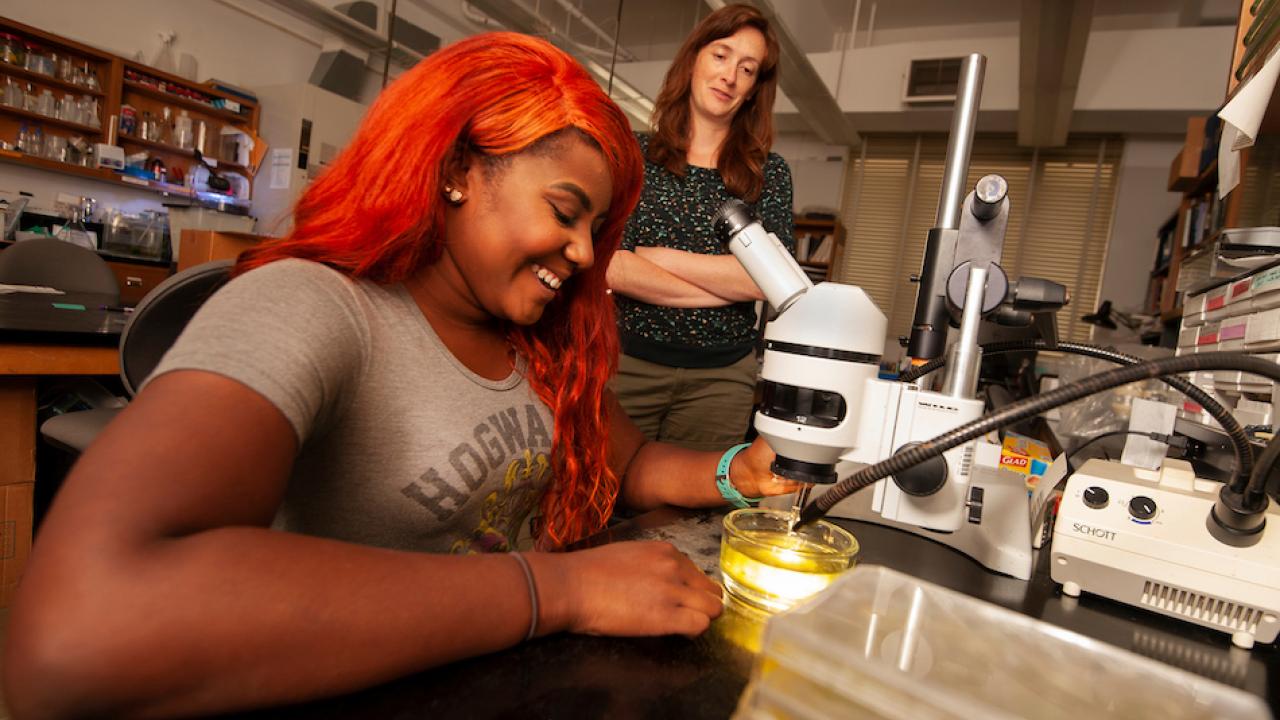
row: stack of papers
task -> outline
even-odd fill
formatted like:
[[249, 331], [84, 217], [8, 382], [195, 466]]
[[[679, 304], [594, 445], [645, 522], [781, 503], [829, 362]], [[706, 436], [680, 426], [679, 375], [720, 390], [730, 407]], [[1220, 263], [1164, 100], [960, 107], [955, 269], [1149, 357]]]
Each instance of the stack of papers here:
[[59, 295], [66, 294], [62, 291], [51, 287], [14, 284], [0, 284], [0, 294], [21, 293], [54, 294]]

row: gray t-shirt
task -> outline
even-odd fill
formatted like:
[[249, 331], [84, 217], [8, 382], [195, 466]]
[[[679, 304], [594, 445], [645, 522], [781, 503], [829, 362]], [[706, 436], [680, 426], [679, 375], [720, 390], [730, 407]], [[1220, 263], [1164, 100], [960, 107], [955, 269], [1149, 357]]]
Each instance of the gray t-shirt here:
[[433, 552], [488, 552], [528, 546], [528, 519], [550, 481], [553, 419], [548, 407], [534, 394], [519, 369], [501, 381], [486, 380], [467, 369], [445, 348], [405, 288], [353, 280], [319, 263], [284, 259], [258, 268], [232, 280], [203, 306], [151, 376], [178, 369], [202, 369], [232, 378], [261, 394], [285, 415], [300, 442], [285, 497], [273, 524], [275, 528], [375, 546]]

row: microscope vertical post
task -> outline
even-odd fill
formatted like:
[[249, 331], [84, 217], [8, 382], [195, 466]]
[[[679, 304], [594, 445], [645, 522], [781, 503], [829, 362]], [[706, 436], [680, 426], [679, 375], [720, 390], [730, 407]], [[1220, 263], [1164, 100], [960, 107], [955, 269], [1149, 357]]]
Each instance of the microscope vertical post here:
[[949, 139], [935, 227], [929, 231], [907, 352], [915, 361], [922, 362], [943, 356], [950, 319], [946, 301], [946, 283], [953, 266], [962, 210], [967, 191], [966, 180], [981, 97], [986, 58], [980, 54], [974, 53], [967, 56], [962, 63], [959, 83]]
[[957, 398], [969, 398], [975, 395], [981, 361], [981, 349], [978, 344], [978, 332], [982, 317], [982, 310], [988, 275], [987, 268], [974, 264], [969, 269], [968, 284], [962, 318], [959, 338], [949, 351], [947, 370], [941, 392], [946, 395]]
[[986, 60], [982, 54], [972, 53], [962, 61], [955, 109], [953, 115], [936, 220], [936, 227], [953, 230], [960, 228], [960, 215], [968, 190], [967, 177], [982, 91]]

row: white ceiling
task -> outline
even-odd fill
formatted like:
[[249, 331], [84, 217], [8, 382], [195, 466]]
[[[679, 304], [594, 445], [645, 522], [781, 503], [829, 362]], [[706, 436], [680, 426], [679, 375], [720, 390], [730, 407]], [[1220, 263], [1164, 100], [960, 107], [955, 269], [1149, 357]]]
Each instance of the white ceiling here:
[[[977, 3], [958, 0], [772, 0], [777, 12], [805, 52], [823, 52], [839, 48], [853, 24], [855, 9], [859, 13], [855, 45], [878, 44], [918, 36], [921, 28], [948, 28], [951, 33], [959, 26], [980, 26], [984, 34], [1017, 34], [1022, 0], [983, 0]], [[669, 59], [695, 23], [709, 12], [706, 0], [621, 0], [622, 18], [619, 45], [638, 60]], [[1094, 6], [1094, 29], [1106, 29], [1183, 26], [1213, 24], [1234, 24], [1239, 0], [1098, 0]], [[607, 43], [575, 21], [553, 0], [526, 0], [561, 31], [571, 33], [574, 39], [589, 44]], [[609, 34], [614, 32], [620, 0], [566, 0]]]

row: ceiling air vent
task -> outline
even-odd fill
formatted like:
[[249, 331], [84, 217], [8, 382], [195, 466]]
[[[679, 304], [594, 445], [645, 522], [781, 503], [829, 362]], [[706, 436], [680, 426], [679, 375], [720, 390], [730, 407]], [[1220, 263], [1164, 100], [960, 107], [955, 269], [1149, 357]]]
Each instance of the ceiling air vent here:
[[903, 101], [907, 103], [934, 103], [951, 102], [955, 100], [960, 77], [962, 58], [925, 59], [912, 60], [907, 75]]

